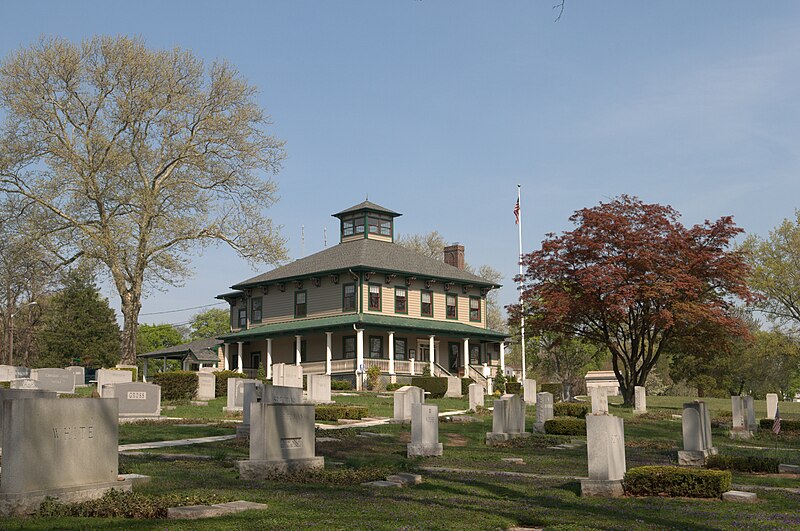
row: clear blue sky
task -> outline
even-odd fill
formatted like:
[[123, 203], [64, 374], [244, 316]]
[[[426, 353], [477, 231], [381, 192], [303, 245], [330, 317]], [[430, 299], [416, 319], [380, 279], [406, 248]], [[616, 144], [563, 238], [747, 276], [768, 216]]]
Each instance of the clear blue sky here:
[[[568, 216], [575, 210], [624, 193], [676, 207], [687, 225], [729, 214], [748, 232], [763, 235], [800, 206], [800, 105], [800, 2], [592, 1], [568, 0], [562, 20], [555, 23], [551, 0], [502, 2], [453, 0], [222, 2], [217, 1], [31, 2], [20, 0], [3, 4], [0, 56], [35, 40], [40, 35], [60, 35], [76, 41], [97, 34], [141, 35], [152, 48], [182, 47], [209, 61], [225, 57], [261, 90], [260, 101], [274, 120], [273, 134], [287, 141], [288, 158], [279, 176], [280, 202], [269, 212], [288, 237], [292, 258], [301, 257], [300, 226], [305, 225], [305, 255], [323, 249], [323, 228], [327, 226], [329, 245], [337, 242], [337, 224], [331, 214], [368, 198], [403, 214], [396, 225], [401, 234], [438, 230], [449, 240], [464, 243], [470, 264], [489, 264], [506, 275], [500, 302], [507, 304], [516, 298], [517, 235], [512, 212], [518, 182], [523, 186], [523, 234], [525, 251], [537, 247], [545, 233], [569, 229]], [[255, 273], [229, 250], [220, 248], [192, 258], [196, 275], [182, 287], [151, 293], [143, 304], [143, 314], [214, 303], [213, 296]], [[140, 322], [182, 322], [193, 311], [141, 317]], [[113, 291], [106, 289], [113, 306], [119, 306]]]

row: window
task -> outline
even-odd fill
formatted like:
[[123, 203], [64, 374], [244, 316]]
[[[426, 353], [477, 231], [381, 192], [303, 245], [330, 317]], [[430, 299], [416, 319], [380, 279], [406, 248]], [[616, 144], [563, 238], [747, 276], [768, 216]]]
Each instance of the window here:
[[481, 301], [480, 297], [470, 297], [469, 306], [469, 315], [470, 321], [481, 321]]
[[381, 296], [382, 286], [379, 284], [369, 284], [369, 292], [368, 309], [372, 311], [381, 311]]
[[356, 308], [356, 295], [355, 284], [352, 283], [348, 284], [343, 284], [343, 296], [342, 311], [354, 311]]
[[360, 216], [354, 219], [355, 230], [356, 234], [363, 234], [364, 232], [364, 222], [365, 222], [363, 217]]
[[383, 358], [383, 337], [379, 336], [369, 336], [369, 349], [368, 358]]
[[433, 317], [433, 295], [432, 291], [421, 290], [421, 315], [424, 316]]
[[480, 361], [480, 349], [479, 345], [472, 345], [471, 343], [469, 350], [469, 356], [471, 364], [478, 364]]
[[370, 234], [379, 234], [383, 236], [392, 236], [392, 222], [391, 217], [373, 214], [368, 217], [368, 229]]
[[401, 313], [406, 314], [408, 313], [407, 302], [407, 289], [404, 287], [395, 287], [395, 313]]
[[391, 236], [392, 234], [391, 221], [389, 220], [382, 220], [380, 224], [380, 234], [383, 236]]
[[369, 229], [369, 233], [374, 234], [379, 234], [380, 219], [376, 217], [372, 216], [369, 216], [368, 221]]
[[343, 359], [352, 359], [356, 358], [356, 336], [344, 336], [343, 339]]
[[258, 323], [262, 322], [262, 310], [263, 298], [261, 297], [251, 299], [251, 322]]
[[354, 219], [347, 219], [342, 221], [342, 236], [352, 236], [354, 233]]
[[247, 326], [247, 312], [246, 308], [240, 308], [238, 311], [238, 327], [241, 328], [246, 328]]
[[407, 360], [407, 340], [403, 338], [394, 338], [394, 354], [395, 360]]
[[457, 296], [453, 294], [446, 294], [446, 317], [449, 319], [457, 319], [458, 315], [457, 308]]
[[307, 306], [306, 291], [299, 291], [295, 293], [295, 317], [305, 317], [307, 314]]

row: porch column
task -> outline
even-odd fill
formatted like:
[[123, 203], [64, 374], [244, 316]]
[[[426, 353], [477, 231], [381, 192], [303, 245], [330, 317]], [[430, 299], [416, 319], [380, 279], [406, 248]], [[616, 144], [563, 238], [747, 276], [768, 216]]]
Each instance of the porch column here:
[[272, 378], [272, 339], [267, 337], [266, 342], [266, 378], [271, 381]]
[[225, 371], [226, 371], [230, 370], [230, 366], [229, 349], [230, 344], [226, 343], [224, 345], [224, 363], [223, 367]]
[[464, 338], [463, 343], [463, 356], [464, 376], [465, 378], [469, 377], [469, 338]]
[[301, 346], [302, 336], [296, 334], [295, 339], [296, 339], [295, 346], [295, 365], [300, 365], [301, 363]]
[[395, 364], [394, 339], [394, 331], [388, 331], [388, 339], [389, 369], [389, 375], [394, 377], [395, 373]]
[[429, 339], [429, 363], [430, 373], [432, 377], [434, 374], [434, 367], [435, 357], [434, 348], [435, 348], [434, 344], [434, 340], [435, 336], [430, 334]]
[[325, 332], [326, 336], [326, 370], [325, 374], [330, 375], [332, 371], [332, 332]]
[[237, 342], [238, 346], [237, 362], [238, 364], [238, 372], [243, 373], [244, 373], [243, 366], [243, 342]]
[[357, 329], [356, 346], [356, 390], [362, 390], [362, 378], [359, 369], [363, 366], [364, 362], [364, 340], [363, 329]]
[[501, 340], [500, 345], [500, 370], [504, 375], [505, 373], [505, 342]]

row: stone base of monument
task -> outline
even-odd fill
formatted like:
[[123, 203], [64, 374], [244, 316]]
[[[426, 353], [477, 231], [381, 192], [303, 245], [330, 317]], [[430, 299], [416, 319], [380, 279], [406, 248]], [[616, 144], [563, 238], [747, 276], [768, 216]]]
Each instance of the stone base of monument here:
[[138, 474], [121, 474], [117, 477], [121, 480], [134, 486], [144, 485], [151, 482], [151, 476], [144, 475]]
[[706, 459], [710, 454], [708, 450], [696, 451], [678, 451], [678, 464], [681, 466], [694, 466], [701, 467], [705, 465]]
[[240, 500], [238, 501], [212, 505], [202, 505], [168, 508], [167, 515], [167, 519], [195, 519], [208, 518], [238, 513], [247, 510], [263, 510], [268, 508], [267, 504], [262, 504]]
[[324, 457], [318, 456], [318, 457], [299, 459], [292, 459], [271, 461], [261, 460], [246, 460], [237, 462], [237, 466], [240, 479], [251, 480], [264, 479], [268, 479], [277, 474], [283, 474], [315, 470], [320, 470], [324, 468]]
[[407, 457], [414, 457], [421, 456], [419, 457], [443, 456], [443, 443], [429, 444], [417, 444], [417, 445], [409, 443], [407, 446]]
[[230, 414], [235, 414], [244, 412], [242, 407], [234, 407], [230, 408], [226, 406], [223, 406], [222, 411], [223, 409], [223, 413]]
[[624, 490], [622, 480], [603, 480], [581, 479], [581, 495], [585, 497], [622, 497], [624, 494]]
[[744, 440], [751, 439], [753, 435], [751, 431], [744, 429], [732, 429], [729, 433], [731, 439], [738, 440]]
[[202, 400], [192, 400], [194, 401], [190, 401], [190, 405], [195, 406], [201, 407], [208, 406], [208, 401]]
[[0, 493], [0, 516], [20, 516], [34, 513], [47, 498], [55, 498], [66, 504], [83, 502], [100, 498], [108, 491], [114, 489], [127, 492], [132, 490], [132, 482], [124, 481], [113, 481], [77, 487], [68, 487], [18, 493]]
[[236, 426], [236, 438], [250, 438], [250, 425], [241, 424]]
[[408, 424], [412, 423], [410, 418], [406, 419], [395, 418], [391, 418], [388, 422], [390, 424]]
[[525, 432], [510, 433], [496, 432], [487, 432], [486, 435], [485, 441], [488, 446], [491, 446], [496, 443], [500, 443], [519, 438], [526, 438], [531, 436], [531, 433]]
[[722, 501], [745, 503], [753, 503], [757, 502], [757, 493], [742, 491], [732, 490], [722, 493]]

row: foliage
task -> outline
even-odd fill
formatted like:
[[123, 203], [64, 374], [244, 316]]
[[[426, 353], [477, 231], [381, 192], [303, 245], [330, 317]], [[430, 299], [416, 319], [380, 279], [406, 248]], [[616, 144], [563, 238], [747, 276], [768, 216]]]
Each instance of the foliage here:
[[605, 347], [612, 353], [612, 363], [625, 403], [633, 404], [634, 386], [643, 385], [667, 345], [677, 337], [692, 336], [697, 323], [712, 322], [734, 335], [747, 334], [730, 312], [729, 297], [734, 295], [748, 302], [752, 297], [745, 283], [748, 268], [740, 252], [728, 250], [732, 239], [741, 231], [728, 216], [686, 229], [678, 222], [679, 213], [670, 207], [645, 203], [634, 197], [622, 196], [607, 203], [577, 211], [570, 219], [577, 227], [559, 236], [550, 234], [539, 249], [523, 257], [525, 287], [522, 306], [510, 306], [513, 320], [522, 315], [533, 333], [553, 332], [576, 336]]
[[584, 418], [566, 417], [554, 417], [554, 418], [546, 420], [544, 424], [545, 433], [551, 435], [565, 435], [586, 436], [586, 424]]
[[506, 387], [507, 378], [502, 371], [498, 370], [493, 380], [493, 389], [502, 393], [505, 393]]
[[430, 398], [443, 398], [448, 388], [448, 382], [447, 378], [439, 377], [427, 377], [424, 376], [420, 377], [412, 377], [410, 385], [418, 387], [430, 393]]
[[560, 401], [562, 398], [562, 394], [563, 386], [558, 383], [544, 383], [539, 385], [538, 392], [547, 392], [552, 394], [554, 398], [554, 402]]
[[315, 408], [315, 419], [321, 421], [336, 421], [340, 419], [359, 419], [368, 416], [368, 407], [359, 406], [326, 405], [317, 405]]
[[539, 361], [538, 365], [540, 372], [562, 384], [562, 391], [565, 384], [571, 387], [581, 388], [587, 371], [597, 367], [599, 360], [607, 353], [606, 349], [579, 337], [559, 333], [545, 332], [535, 338]]
[[381, 372], [378, 366], [373, 365], [368, 368], [366, 372], [367, 376], [367, 380], [366, 384], [368, 390], [376, 390], [380, 382], [380, 378]]
[[553, 409], [555, 417], [564, 417], [562, 416], [581, 418], [585, 418], [591, 409], [589, 405], [583, 403], [571, 402], [560, 402], [554, 404]]
[[211, 308], [193, 316], [190, 325], [191, 330], [189, 338], [192, 340], [201, 339], [213, 338], [229, 332], [230, 330], [230, 315], [229, 311], [219, 308]]
[[265, 479], [282, 483], [307, 484], [319, 484], [336, 486], [347, 485], [359, 485], [365, 482], [380, 480], [385, 480], [386, 476], [399, 472], [393, 467], [377, 465], [369, 465], [356, 468], [346, 468], [315, 470], [290, 473], [278, 473], [267, 475]]
[[628, 470], [623, 481], [626, 495], [636, 496], [658, 496], [708, 498], [718, 498], [731, 487], [731, 472], [725, 471], [667, 466], [642, 466]]
[[436, 260], [443, 261], [443, 251], [447, 243], [445, 239], [439, 232], [435, 230], [425, 234], [419, 234], [399, 235], [395, 240], [396, 243], [423, 255]]
[[223, 370], [223, 371], [214, 371], [215, 379], [215, 396], [218, 397], [227, 396], [227, 389], [228, 391], [227, 380], [230, 378], [241, 378], [244, 376], [240, 373], [235, 371]]
[[140, 324], [137, 331], [138, 335], [137, 348], [139, 349], [138, 353], [142, 354], [156, 351], [183, 343], [184, 339], [180, 332], [171, 325], [167, 324]]
[[152, 379], [154, 383], [161, 386], [161, 396], [162, 400], [193, 400], [196, 396], [198, 385], [198, 380], [197, 373], [193, 371], [175, 371], [171, 372], [159, 373], [153, 375]]
[[133, 492], [124, 492], [112, 489], [107, 492], [99, 499], [72, 504], [65, 504], [53, 498], [47, 498], [40, 506], [36, 514], [40, 517], [62, 517], [69, 516], [80, 517], [150, 519], [167, 517], [167, 509], [173, 507], [223, 503], [229, 501], [215, 494], [199, 496], [192, 496], [173, 494], [157, 496], [147, 496]]
[[400, 388], [404, 386], [400, 383], [390, 383], [386, 385], [386, 391], [389, 392], [395, 391]]
[[461, 392], [462, 396], [468, 396], [469, 391], [469, 387], [472, 383], [476, 383], [475, 382], [472, 378], [461, 378]]
[[744, 456], [712, 455], [707, 458], [705, 466], [709, 469], [732, 470], [748, 473], [778, 473], [778, 469], [780, 461], [777, 459], [766, 457]]
[[61, 367], [76, 364], [88, 367], [106, 367], [115, 365], [120, 360], [120, 333], [114, 310], [110, 308], [107, 300], [102, 298], [93, 278], [86, 274], [76, 271], [66, 277], [64, 287], [44, 304], [43, 322], [36, 339], [37, 347], [40, 353], [37, 366], [42, 367]]
[[422, 376], [426, 377], [430, 377], [431, 375], [430, 365], [428, 363], [424, 363], [422, 371]]
[[353, 385], [350, 381], [346, 380], [338, 379], [331, 379], [331, 390], [353, 390]]
[[[800, 432], [800, 420], [786, 419], [781, 418], [781, 432]], [[766, 430], [771, 430], [773, 426], [774, 419], [769, 419], [765, 418], [759, 420], [759, 425], [761, 429]]]
[[509, 382], [511, 381], [505, 383], [505, 392], [508, 394], [515, 394], [520, 395], [523, 391], [521, 383], [517, 382]]

